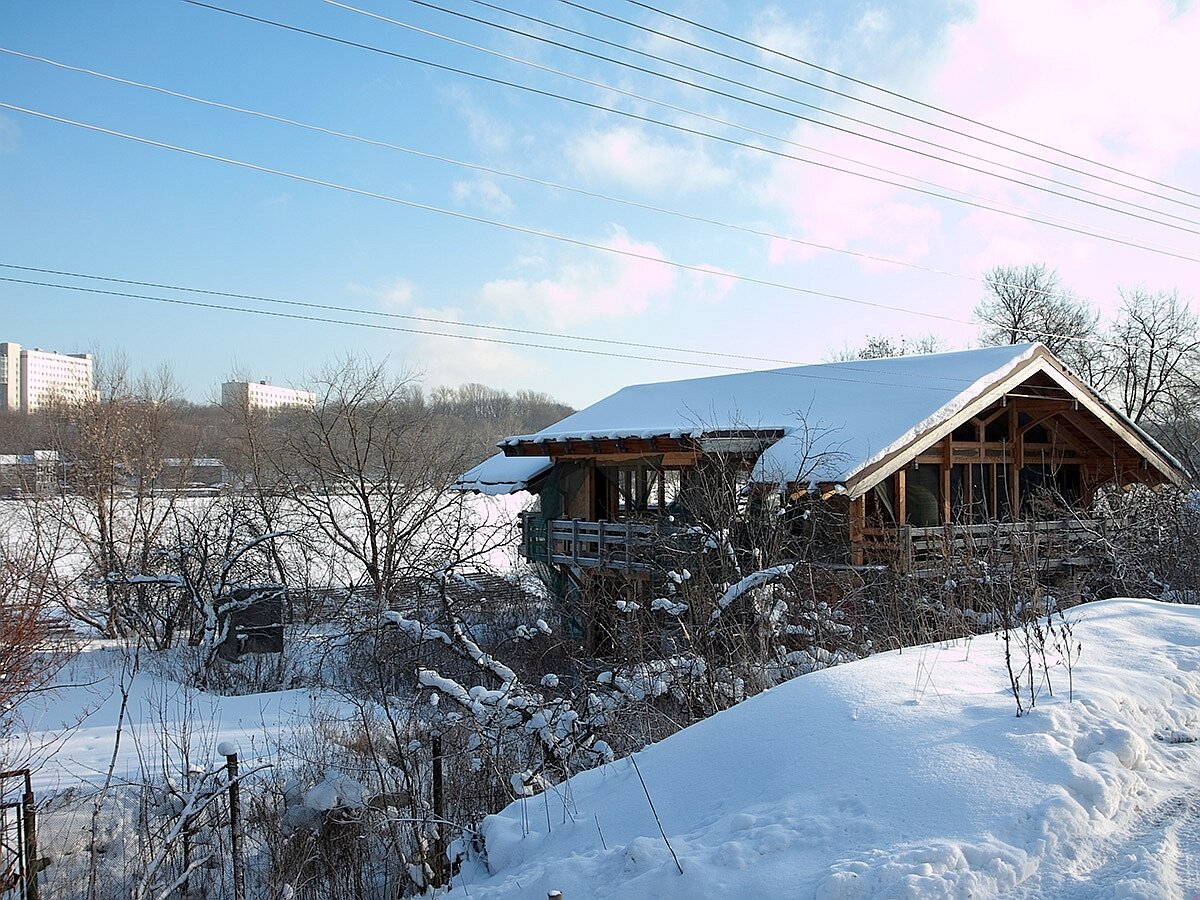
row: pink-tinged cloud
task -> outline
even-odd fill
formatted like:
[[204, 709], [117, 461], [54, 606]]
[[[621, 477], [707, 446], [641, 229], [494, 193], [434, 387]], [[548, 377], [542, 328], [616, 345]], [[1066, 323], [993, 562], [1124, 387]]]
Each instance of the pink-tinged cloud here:
[[561, 265], [555, 276], [538, 279], [501, 279], [490, 281], [482, 287], [482, 300], [500, 314], [510, 318], [526, 318], [551, 322], [556, 328], [596, 319], [629, 317], [642, 314], [653, 304], [666, 301], [677, 284], [677, 269], [660, 263], [666, 257], [655, 244], [635, 242], [621, 231], [603, 244], [619, 253], [585, 256]]
[[701, 271], [689, 270], [686, 279], [688, 291], [692, 299], [710, 303], [719, 303], [728, 296], [737, 284], [735, 273], [709, 264], [701, 264], [695, 267]]
[[1173, 162], [1183, 152], [1195, 150], [1200, 138], [1200, 54], [1200, 11], [1161, 0], [1110, 0], [1101, 4], [1088, 0], [1016, 0], [1012, 2], [979, 4], [975, 20], [950, 26], [945, 60], [932, 77], [931, 91], [948, 108], [972, 110], [976, 118], [1109, 163], [1154, 173]]
[[[940, 105], [969, 112], [974, 118], [1134, 173], [1196, 190], [1200, 175], [1200, 52], [1200, 10], [1158, 0], [1119, 0], [1103, 3], [1067, 0], [1050, 3], [1019, 0], [1015, 2], [980, 4], [975, 20], [954, 25], [948, 31], [945, 58], [932, 75], [930, 91]], [[1059, 269], [1067, 284], [1107, 306], [1114, 304], [1117, 284], [1147, 281], [1158, 287], [1180, 286], [1186, 291], [1195, 283], [1196, 265], [1068, 232], [981, 213], [970, 213], [947, 251], [959, 254], [958, 265], [980, 271], [998, 263], [1043, 261]], [[1178, 248], [1195, 256], [1196, 239], [1191, 235], [1025, 190], [1009, 190], [1008, 197], [1042, 214], [1066, 217], [1091, 230], [1112, 232], [1143, 243]], [[981, 154], [1176, 215], [1200, 219], [1193, 211], [1114, 184], [1091, 180], [1011, 154], [975, 146]], [[1066, 163], [1172, 197], [1179, 194], [1071, 159]], [[1045, 148], [1016, 143], [1028, 152], [1055, 159], [1064, 159]]]
[[[785, 215], [789, 234], [799, 239], [844, 249], [859, 249], [909, 261], [917, 260], [928, 252], [931, 233], [941, 224], [942, 214], [930, 203], [891, 187], [853, 176], [791, 161], [776, 164], [764, 192], [764, 201], [781, 209]], [[769, 259], [774, 265], [805, 261], [825, 252], [802, 243], [775, 239], [770, 242]], [[829, 141], [822, 141], [820, 145], [839, 155], [863, 152], [852, 138], [836, 137]]]
[[[946, 109], [1154, 179], [1196, 190], [1200, 168], [1200, 10], [1157, 0], [1120, 0], [1099, 4], [1082, 0], [1010, 0], [978, 4], [971, 18], [947, 25], [945, 39], [913, 59], [914, 83], [894, 86]], [[973, 275], [999, 264], [1040, 261], [1060, 269], [1065, 283], [1098, 299], [1115, 294], [1116, 284], [1148, 280], [1158, 287], [1194, 285], [1196, 265], [1057, 229], [793, 163], [780, 162], [761, 192], [762, 199], [782, 211], [792, 232], [805, 239]], [[909, 153], [809, 126], [795, 132], [798, 141], [937, 184], [928, 189], [976, 195], [967, 199], [1022, 210], [1034, 216], [1198, 255], [1194, 236]], [[1189, 218], [1200, 218], [1194, 211], [1001, 149], [902, 119], [892, 119], [886, 124], [935, 142], [919, 149], [999, 172], [1001, 162], [1036, 174], [1006, 173], [1009, 177], [1067, 191], [1078, 184], [1118, 199], [1090, 198], [1098, 203], [1120, 207], [1125, 199]], [[928, 110], [908, 106], [908, 111], [1021, 149], [1125, 181], [1130, 179]], [[797, 263], [822, 253], [777, 240], [769, 250], [775, 263]], [[883, 114], [856, 107], [852, 112], [883, 123]], [[966, 159], [954, 153], [957, 148], [985, 157], [984, 161]], [[1038, 174], [1064, 181], [1068, 186], [1047, 185]], [[1173, 193], [1138, 181], [1137, 185], [1161, 193]]]

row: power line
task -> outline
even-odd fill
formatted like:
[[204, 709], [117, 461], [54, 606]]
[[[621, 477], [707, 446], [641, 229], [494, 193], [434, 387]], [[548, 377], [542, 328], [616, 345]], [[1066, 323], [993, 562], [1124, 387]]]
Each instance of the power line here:
[[[655, 263], [710, 277], [714, 274], [710, 268], [676, 261], [631, 250], [608, 246], [548, 231], [501, 221], [341, 184], [174, 145], [21, 107], [0, 101], [2, 108], [159, 148], [301, 182], [333, 189], [356, 195], [382, 200], [407, 207], [512, 231], [516, 233], [557, 241], [562, 243]], [[723, 271], [720, 277], [760, 286], [873, 308], [903, 313], [962, 325], [962, 320], [949, 316], [821, 291], [797, 285]]]
[[[794, 284], [773, 281], [726, 271], [715, 272], [709, 267], [679, 262], [662, 257], [596, 243], [560, 234], [410, 200], [216, 155], [73, 120], [0, 101], [1, 108], [76, 127], [191, 156], [366, 197], [383, 200], [419, 210], [438, 213], [463, 220], [500, 228], [529, 236], [543, 238], [619, 256], [651, 262], [710, 277], [716, 276], [769, 288], [804, 294], [825, 299], [958, 324], [973, 324], [969, 321], [950, 316], [807, 288]], [[1119, 345], [1097, 339], [1053, 332], [1046, 332], [1024, 329], [1026, 333], [1038, 337], [1060, 337], [1081, 342], [1115, 347]], [[984, 320], [982, 324], [1000, 324]]]
[[[631, 4], [740, 44], [767, 53], [953, 118], [1106, 170], [1199, 199], [1199, 193], [1145, 176], [1084, 156], [1045, 143], [855, 77], [654, 6], [641, 0], [626, 0]], [[1014, 149], [1003, 144], [975, 135], [811, 81], [806, 80], [640, 24], [589, 7], [574, 0], [558, 0], [568, 6], [657, 35], [855, 102], [1001, 149], [1020, 154], [1054, 166], [1134, 190], [1142, 189], [1064, 163]], [[1182, 202], [1173, 198], [1152, 194], [1170, 202]]]
[[[922, 378], [969, 384], [971, 379], [896, 371], [882, 373], [860, 367], [854, 370], [889, 375], [890, 381], [874, 381], [858, 378], [846, 378], [803, 371], [806, 366], [780, 370], [757, 370], [737, 366], [678, 359], [671, 359], [576, 347], [565, 347], [491, 337], [416, 329], [373, 322], [363, 322], [295, 313], [230, 306], [221, 304], [89, 287], [81, 285], [69, 285], [30, 279], [21, 279], [0, 275], [0, 282], [4, 282], [189, 307], [324, 324], [333, 324], [375, 330], [462, 340], [619, 359], [682, 365], [733, 372], [755, 372], [816, 380], [876, 385], [889, 387], [894, 386], [896, 378]], [[911, 388], [935, 391], [939, 393], [955, 393], [955, 388], [912, 383]]]
[[[535, 87], [355, 41], [194, 0], [181, 0], [191, 5], [340, 44], [519, 90], [536, 95], [559, 100], [607, 114], [611, 114], [713, 140], [733, 146], [853, 176], [924, 195], [1118, 244], [1195, 262], [1200, 260], [1164, 246], [1136, 240], [1098, 229], [1092, 230], [1056, 216], [1037, 216], [1002, 208], [1008, 204], [990, 205], [887, 179], [740, 140], [602, 105]], [[926, 184], [933, 184], [879, 167], [853, 160], [847, 160], [855, 164]], [[840, 159], [846, 158], [792, 141], [784, 142]], [[965, 197], [977, 196], [959, 190]], [[954, 190], [935, 184], [941, 190]]]
[[682, 347], [569, 334], [433, 317], [364, 309], [212, 289], [204, 289], [166, 283], [140, 280], [0, 262], [0, 268], [42, 274], [93, 280], [119, 284], [192, 293], [344, 313], [356, 313], [364, 315], [441, 325], [465, 327], [491, 331], [650, 350], [664, 351], [794, 366], [802, 364], [794, 360]]
[[[1129, 213], [1123, 210], [957, 160], [867, 134], [707, 85], [613, 57], [424, 0], [407, 0], [411, 4], [446, 14], [618, 66], [794, 119], [949, 165], [1063, 198], [1170, 227], [1170, 223]], [[601, 38], [583, 35], [589, 39], [638, 56], [681, 68], [687, 71], [878, 130], [891, 135], [1031, 178], [1039, 179], [1060, 187], [1192, 225], [1200, 225], [1198, 221], [1028, 170], [963, 150], [947, 147], [925, 138], [799, 100], [743, 82]], [[545, 19], [511, 11], [513, 16], [579, 36], [583, 33]], [[452, 41], [456, 39], [411, 26], [421, 33]], [[333, 0], [324, 0], [332, 5], [358, 12], [362, 11]], [[500, 8], [482, 0], [470, 0], [492, 9]], [[1200, 206], [1183, 204], [1199, 211]]]
[[997, 287], [1018, 287], [1030, 293], [1052, 298], [1071, 295], [941, 269], [859, 251], [821, 243], [638, 201], [467, 161], [309, 123], [274, 114], [187, 94], [160, 86], [125, 78], [0, 46], [0, 53], [121, 84], [151, 91], [206, 106], [259, 118], [326, 135], [361, 143], [485, 173], [695, 222], [854, 257]]
[[[824, 153], [829, 152], [787, 138], [631, 91], [495, 50], [350, 5], [338, 0], [321, 0], [326, 4], [510, 62], [663, 108], [783, 144]], [[854, 131], [723, 92], [715, 91], [725, 97], [769, 109], [779, 113], [927, 158], [1083, 204], [1186, 233], [1200, 236], [1200, 231], [1125, 210], [959, 162], [880, 138]], [[1160, 214], [1197, 226], [1200, 222], [1167, 213]], [[1152, 208], [1129, 203], [1133, 206], [1155, 212]], [[1128, 202], [1102, 195], [1119, 203]], [[857, 165], [867, 165], [861, 161], [853, 160]], [[619, 61], [605, 57], [610, 63]]]

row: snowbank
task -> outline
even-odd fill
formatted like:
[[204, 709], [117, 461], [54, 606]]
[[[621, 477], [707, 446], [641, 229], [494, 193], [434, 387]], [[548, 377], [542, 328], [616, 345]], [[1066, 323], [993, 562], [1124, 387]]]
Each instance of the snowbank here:
[[[45, 692], [26, 703], [22, 713], [28, 731], [15, 733], [0, 750], [9, 762], [28, 760], [34, 771], [34, 787], [39, 795], [104, 784], [110, 764], [117, 783], [143, 781], [148, 768], [153, 776], [182, 771], [191, 765], [223, 764], [227, 752], [240, 752], [244, 767], [271, 761], [280, 746], [304, 743], [319, 717], [348, 712], [349, 704], [333, 691], [292, 690], [224, 697], [186, 687], [147, 666], [127, 680], [129, 695], [123, 715], [120, 685], [122, 649], [105, 641], [93, 641], [57, 677], [58, 689]], [[120, 721], [123, 735], [114, 758], [114, 741]]]
[[[581, 774], [550, 792], [517, 802], [483, 823], [488, 860], [467, 862], [451, 897], [543, 897], [558, 889], [565, 897], [750, 898], [982, 897], [1004, 895], [1181, 896], [1184, 889], [1174, 868], [1187, 848], [1149, 853], [1136, 836], [1163, 832], [1146, 824], [1192, 795], [1200, 765], [1200, 689], [1200, 609], [1129, 599], [1080, 606], [1071, 612], [1084, 653], [1074, 672], [1075, 701], [1068, 703], [1066, 670], [1052, 669], [1054, 696], [1042, 695], [1035, 710], [1019, 719], [1005, 685], [1001, 643], [993, 637], [881, 655], [793, 680], [637, 754], [642, 776], [684, 874], [679, 875], [635, 771], [627, 759]], [[1131, 842], [1146, 852], [1126, 852]]]

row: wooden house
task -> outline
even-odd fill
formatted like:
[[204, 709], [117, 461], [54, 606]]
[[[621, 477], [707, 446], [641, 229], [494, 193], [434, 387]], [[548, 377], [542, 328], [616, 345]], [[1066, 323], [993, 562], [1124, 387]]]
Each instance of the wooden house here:
[[[1055, 562], [1067, 562], [1073, 530], [1087, 527], [1099, 490], [1110, 485], [1181, 483], [1187, 476], [1178, 463], [1151, 438], [1076, 377], [1041, 344], [1025, 344], [949, 353], [834, 363], [631, 386], [537, 433], [507, 437], [498, 443], [502, 451], [459, 477], [457, 488], [493, 494], [526, 490], [538, 495], [539, 504], [523, 517], [523, 553], [577, 577], [587, 570], [645, 570], [654, 566], [643, 551], [666, 531], [686, 527], [688, 484], [713, 459], [740, 469], [739, 490], [783, 504], [809, 502], [817, 495], [842, 509], [843, 533], [831, 545], [829, 565], [888, 565], [914, 570], [964, 550], [1038, 537]], [[1054, 507], [1035, 501], [1053, 495]]]

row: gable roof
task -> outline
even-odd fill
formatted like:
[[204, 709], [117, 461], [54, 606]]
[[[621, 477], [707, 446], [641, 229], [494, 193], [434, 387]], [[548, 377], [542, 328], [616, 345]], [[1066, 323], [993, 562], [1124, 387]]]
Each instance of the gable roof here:
[[496, 455], [465, 474], [456, 486], [495, 493], [523, 489], [552, 465], [548, 456], [528, 455], [533, 450], [573, 440], [610, 440], [664, 437], [702, 437], [715, 433], [776, 430], [784, 433], [759, 456], [751, 476], [758, 483], [843, 482], [853, 496], [861, 494], [966, 420], [1038, 372], [1044, 372], [1171, 481], [1178, 481], [1185, 475], [1178, 463], [1148, 436], [1073, 376], [1041, 344], [1023, 344], [944, 353], [823, 364], [630, 386], [534, 434], [511, 436], [499, 443], [510, 455]]

